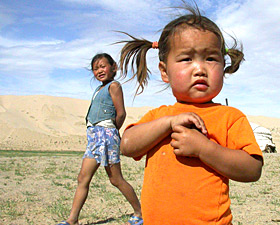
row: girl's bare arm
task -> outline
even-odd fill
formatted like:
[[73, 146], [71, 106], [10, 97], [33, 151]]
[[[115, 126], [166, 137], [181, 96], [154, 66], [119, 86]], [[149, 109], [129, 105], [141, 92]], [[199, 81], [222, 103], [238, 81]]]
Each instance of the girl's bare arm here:
[[117, 129], [120, 129], [126, 117], [126, 113], [124, 103], [123, 93], [122, 88], [120, 84], [116, 82], [114, 82], [110, 85], [109, 92], [110, 93], [115, 109], [116, 109], [116, 113], [115, 124]]
[[251, 182], [256, 181], [260, 178], [263, 164], [261, 156], [251, 156], [246, 152], [242, 150], [235, 150], [224, 147], [210, 140], [206, 137], [196, 130], [188, 128], [181, 126], [174, 127], [172, 135], [173, 141], [171, 142], [171, 146], [174, 147], [174, 154], [182, 156], [199, 157], [201, 161], [208, 165], [219, 173], [233, 180], [243, 182]]
[[131, 157], [135, 157], [146, 154], [150, 150], [167, 136], [171, 134], [173, 125], [179, 124], [183, 125], [187, 127], [194, 126], [198, 129], [203, 133], [206, 134], [207, 132], [203, 121], [197, 114], [193, 113], [184, 113], [176, 116], [167, 116], [145, 123], [141, 124], [131, 127], [124, 132], [121, 143], [121, 150], [124, 155]]
[[211, 143], [208, 148], [201, 152], [199, 158], [206, 164], [213, 168], [220, 173], [228, 178], [236, 181], [245, 182], [252, 182], [257, 181], [261, 177], [262, 167], [263, 162], [260, 156], [252, 156], [243, 150], [233, 150], [222, 146], [214, 142], [210, 141]]
[[140, 156], [146, 154], [150, 149], [156, 145], [168, 135], [171, 133], [171, 130], [166, 116], [156, 120], [131, 127], [126, 130], [123, 134], [120, 147], [121, 151], [125, 156], [134, 157]]

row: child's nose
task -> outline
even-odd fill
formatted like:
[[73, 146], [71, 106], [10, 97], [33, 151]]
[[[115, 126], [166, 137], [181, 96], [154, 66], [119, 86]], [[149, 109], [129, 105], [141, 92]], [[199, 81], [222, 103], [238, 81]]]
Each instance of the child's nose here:
[[193, 75], [196, 76], [205, 76], [207, 75], [206, 70], [206, 68], [203, 62], [194, 62], [193, 66], [194, 64]]
[[103, 70], [102, 68], [98, 68], [97, 73], [101, 73]]

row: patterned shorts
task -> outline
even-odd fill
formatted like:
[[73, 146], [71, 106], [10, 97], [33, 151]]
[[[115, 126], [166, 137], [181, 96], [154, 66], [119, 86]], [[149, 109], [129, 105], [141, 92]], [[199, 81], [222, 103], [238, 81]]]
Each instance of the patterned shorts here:
[[115, 128], [107, 128], [99, 126], [91, 126], [87, 128], [87, 136], [88, 144], [84, 155], [83, 158], [92, 158], [96, 159], [97, 163], [99, 163], [103, 166], [107, 166], [113, 164], [119, 163], [120, 161], [120, 138], [119, 131]]

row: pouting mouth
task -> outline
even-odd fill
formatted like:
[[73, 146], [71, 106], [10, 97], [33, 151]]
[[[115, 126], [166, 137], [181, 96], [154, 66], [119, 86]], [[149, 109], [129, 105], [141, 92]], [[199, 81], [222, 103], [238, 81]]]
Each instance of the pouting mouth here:
[[200, 80], [196, 80], [193, 85], [201, 84], [204, 85], [208, 86], [208, 84], [205, 80], [201, 79]]

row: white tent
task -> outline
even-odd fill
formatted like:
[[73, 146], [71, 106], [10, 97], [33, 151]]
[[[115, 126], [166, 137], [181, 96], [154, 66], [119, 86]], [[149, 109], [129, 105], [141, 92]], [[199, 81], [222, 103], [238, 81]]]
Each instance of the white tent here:
[[269, 129], [268, 129], [257, 124], [249, 122], [252, 128], [256, 139], [258, 144], [263, 152], [274, 153], [276, 152], [276, 147], [272, 140], [272, 135]]

